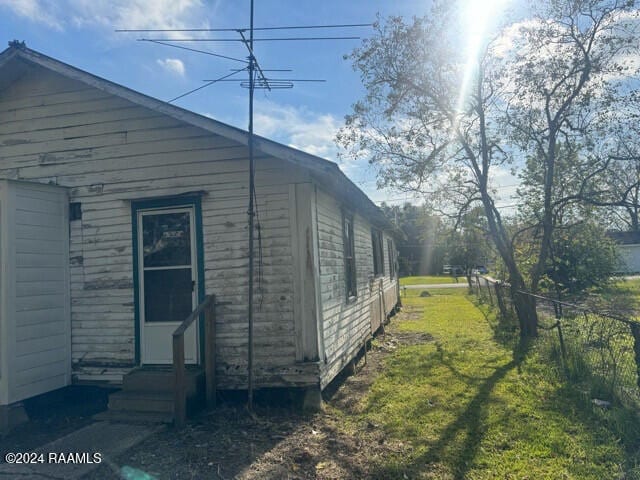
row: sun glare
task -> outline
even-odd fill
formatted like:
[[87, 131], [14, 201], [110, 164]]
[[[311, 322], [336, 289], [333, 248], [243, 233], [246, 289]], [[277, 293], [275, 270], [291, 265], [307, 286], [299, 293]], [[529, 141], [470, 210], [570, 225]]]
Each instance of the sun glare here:
[[464, 69], [464, 73], [457, 104], [457, 112], [463, 111], [468, 96], [471, 83], [477, 71], [479, 56], [485, 46], [491, 33], [503, 11], [508, 0], [466, 0], [461, 4], [460, 17], [463, 33], [466, 38], [461, 39], [461, 46], [464, 50], [466, 60]]

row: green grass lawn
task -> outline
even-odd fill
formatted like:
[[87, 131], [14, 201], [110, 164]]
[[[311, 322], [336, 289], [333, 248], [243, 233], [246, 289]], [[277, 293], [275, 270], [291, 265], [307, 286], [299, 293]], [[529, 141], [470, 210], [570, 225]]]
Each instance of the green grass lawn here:
[[[427, 285], [438, 284], [442, 284], [455, 283], [454, 277], [446, 275], [440, 276], [418, 276], [404, 277], [400, 278], [400, 285], [416, 285], [423, 284]], [[466, 277], [462, 276], [458, 276], [459, 281], [464, 281]]]
[[616, 280], [607, 285], [597, 289], [593, 293], [592, 297], [597, 299], [603, 306], [606, 310], [615, 312], [619, 315], [624, 316], [631, 316], [635, 311], [636, 317], [640, 311], [640, 278], [622, 279]]
[[433, 336], [433, 340], [397, 348], [386, 360], [385, 369], [362, 402], [360, 417], [344, 421], [379, 426], [389, 438], [403, 445], [395, 457], [373, 458], [375, 478], [404, 479], [601, 479], [640, 478], [640, 455], [637, 450], [640, 433], [637, 417], [616, 407], [606, 411], [593, 405], [590, 398], [566, 384], [553, 373], [555, 366], [542, 355], [543, 348], [534, 346], [521, 361], [514, 360], [512, 346], [495, 340], [493, 314], [478, 309], [462, 289], [431, 290], [432, 297], [420, 298], [416, 291], [403, 298], [404, 309], [422, 313], [412, 315], [410, 320], [392, 322], [392, 328], [400, 332], [422, 332]]

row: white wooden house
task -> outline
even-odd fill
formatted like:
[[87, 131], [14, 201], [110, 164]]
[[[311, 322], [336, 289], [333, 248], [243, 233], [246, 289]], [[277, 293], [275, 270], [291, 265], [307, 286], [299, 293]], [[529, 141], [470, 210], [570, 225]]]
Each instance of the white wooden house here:
[[[247, 245], [248, 159], [247, 132], [155, 99], [90, 74], [14, 42], [0, 56], [0, 179], [0, 237], [2, 257], [0, 337], [0, 405], [7, 405], [73, 382], [120, 382], [141, 366], [171, 364], [171, 333], [208, 294], [229, 305], [217, 308], [215, 326], [216, 388], [247, 389]], [[256, 187], [261, 258], [256, 274], [255, 345], [255, 387], [300, 387], [320, 391], [338, 374], [396, 305], [398, 288], [391, 226], [376, 206], [333, 163], [263, 138], [256, 138]], [[203, 363], [204, 337], [200, 324], [186, 330], [185, 356], [187, 363]], [[28, 357], [20, 353], [20, 345], [30, 342]], [[34, 380], [28, 387], [18, 379], [21, 375]], [[54, 254], [59, 271], [49, 268]], [[41, 373], [51, 381], [38, 381]]]
[[635, 274], [640, 273], [640, 232], [628, 231], [611, 231], [606, 233], [616, 244], [616, 249], [619, 261], [617, 271], [622, 274]]

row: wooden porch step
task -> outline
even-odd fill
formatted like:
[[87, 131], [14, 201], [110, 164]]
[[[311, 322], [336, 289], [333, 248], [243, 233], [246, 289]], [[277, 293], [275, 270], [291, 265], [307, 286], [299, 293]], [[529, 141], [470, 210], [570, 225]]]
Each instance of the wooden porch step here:
[[173, 396], [169, 393], [154, 392], [150, 393], [136, 392], [130, 392], [124, 390], [114, 393], [109, 396], [108, 407], [110, 411], [156, 412], [159, 413], [173, 413]]
[[135, 412], [106, 410], [93, 416], [94, 419], [100, 421], [108, 421], [112, 423], [145, 424], [170, 424], [173, 420], [173, 414], [152, 412]]
[[[174, 409], [174, 373], [170, 368], [143, 367], [132, 371], [123, 377], [123, 389], [110, 395], [108, 403], [108, 411], [102, 413], [103, 419], [115, 422], [122, 422], [127, 421], [147, 423], [169, 423], [173, 421]], [[186, 368], [186, 402], [187, 412], [193, 412], [203, 407], [205, 403], [205, 377], [202, 369], [194, 367]]]
[[[156, 413], [164, 413], [173, 415], [174, 411], [174, 400], [173, 393], [153, 392], [130, 392], [123, 390], [109, 395], [108, 407], [109, 411], [117, 412]], [[191, 395], [187, 397], [187, 412], [193, 412], [204, 405], [204, 394]]]
[[[164, 368], [140, 368], [132, 371], [123, 377], [123, 390], [130, 392], [148, 392], [169, 393], [173, 393], [174, 375], [172, 370]], [[186, 385], [187, 397], [194, 395], [201, 391], [204, 391], [204, 386], [205, 378], [203, 369], [198, 368], [187, 368], [186, 373]]]

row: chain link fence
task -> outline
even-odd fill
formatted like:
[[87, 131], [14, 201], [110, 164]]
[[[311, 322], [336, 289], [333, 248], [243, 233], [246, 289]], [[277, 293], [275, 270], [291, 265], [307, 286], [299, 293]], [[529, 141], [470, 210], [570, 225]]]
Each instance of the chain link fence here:
[[516, 331], [517, 323], [513, 295], [525, 295], [535, 298], [539, 322], [540, 343], [556, 361], [556, 365], [566, 377], [593, 398], [610, 400], [617, 399], [636, 408], [640, 408], [640, 324], [636, 318], [620, 316], [587, 308], [577, 305], [522, 291], [512, 293], [509, 285], [477, 274], [471, 280], [470, 287], [480, 302], [497, 308], [503, 325]]

